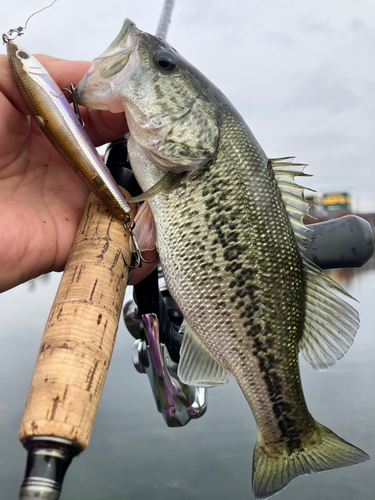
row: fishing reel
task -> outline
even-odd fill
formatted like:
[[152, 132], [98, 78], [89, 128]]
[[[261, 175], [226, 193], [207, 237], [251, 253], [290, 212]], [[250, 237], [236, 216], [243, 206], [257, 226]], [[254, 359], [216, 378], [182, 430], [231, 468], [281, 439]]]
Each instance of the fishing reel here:
[[[198, 418], [205, 413], [207, 406], [207, 389], [190, 386], [182, 383], [177, 374], [179, 355], [183, 334], [179, 332], [183, 317], [177, 306], [170, 295], [159, 267], [134, 287], [134, 300], [126, 303], [123, 311], [125, 323], [129, 331], [136, 340], [133, 347], [132, 354], [133, 364], [139, 373], [147, 374], [158, 410], [163, 416], [165, 421], [169, 427], [179, 427], [185, 425], [192, 419]], [[127, 153], [127, 137], [123, 137], [110, 145], [106, 153], [106, 163], [118, 184], [126, 187], [135, 196], [142, 192], [138, 185], [132, 172]]]
[[133, 364], [138, 372], [147, 374], [153, 393], [158, 411], [163, 415], [165, 421], [169, 427], [179, 427], [185, 425], [192, 419], [198, 418], [205, 413], [207, 406], [207, 388], [189, 386], [181, 382], [177, 373], [180, 349], [183, 336], [179, 329], [183, 319], [181, 313], [166, 288], [160, 266], [141, 282], [134, 286], [134, 300], [126, 303], [124, 309], [124, 320], [129, 331], [136, 339], [132, 352]]
[[[183, 337], [180, 327], [183, 319], [181, 312], [168, 291], [160, 266], [141, 282], [134, 286], [134, 300], [126, 303], [123, 311], [125, 323], [129, 331], [136, 340], [132, 351], [133, 364], [139, 373], [147, 374], [158, 410], [169, 427], [178, 427], [186, 425], [190, 420], [201, 417], [207, 410], [207, 388], [200, 388], [187, 385], [181, 382], [177, 374], [180, 349]], [[312, 236], [304, 241], [307, 258], [323, 269], [362, 267], [374, 254], [374, 240], [370, 224], [359, 216], [349, 215], [339, 218], [307, 226], [312, 232]], [[107, 153], [106, 162], [117, 182], [121, 185], [125, 182], [127, 186], [131, 185], [130, 192], [135, 195], [141, 192], [132, 173], [128, 157], [125, 137], [111, 145]]]

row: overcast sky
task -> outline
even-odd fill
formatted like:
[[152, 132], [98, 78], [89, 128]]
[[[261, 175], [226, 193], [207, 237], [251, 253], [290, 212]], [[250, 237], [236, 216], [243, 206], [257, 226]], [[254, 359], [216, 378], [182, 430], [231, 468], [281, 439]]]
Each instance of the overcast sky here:
[[[203, 72], [225, 93], [245, 119], [269, 157], [296, 156], [298, 161], [309, 164], [308, 172], [314, 176], [303, 183], [323, 193], [334, 191], [352, 192], [355, 210], [375, 213], [375, 156], [373, 150], [375, 138], [375, 1], [370, 0], [176, 0], [168, 40], [183, 56]], [[107, 48], [120, 30], [124, 18], [130, 17], [142, 31], [155, 32], [164, 0], [58, 0], [54, 6], [32, 18], [19, 44], [33, 53], [46, 53], [57, 57], [92, 60]], [[30, 14], [48, 4], [50, 0], [13, 0], [2, 7], [0, 29], [4, 32], [23, 24]]]

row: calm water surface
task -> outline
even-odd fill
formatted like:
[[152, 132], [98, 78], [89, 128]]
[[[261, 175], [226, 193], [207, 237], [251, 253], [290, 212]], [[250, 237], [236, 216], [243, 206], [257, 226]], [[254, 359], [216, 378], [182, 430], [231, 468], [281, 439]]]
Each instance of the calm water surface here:
[[[86, 451], [72, 462], [65, 479], [61, 500], [116, 500], [123, 499], [154, 500], [192, 500], [204, 498], [209, 500], [252, 499], [251, 484], [252, 453], [256, 438], [256, 430], [252, 414], [236, 383], [232, 380], [229, 385], [209, 390], [209, 405], [207, 413], [199, 420], [190, 422], [185, 428], [169, 429], [156, 409], [147, 377], [136, 372], [131, 361], [132, 337], [121, 323], [110, 369], [89, 446]], [[334, 276], [361, 302], [356, 305], [361, 315], [361, 326], [354, 344], [348, 354], [330, 372], [316, 373], [301, 360], [302, 381], [309, 409], [315, 418], [341, 436], [369, 453], [373, 460], [354, 467], [299, 477], [277, 496], [277, 500], [368, 500], [374, 498], [375, 474], [375, 337], [374, 326], [375, 304], [375, 262], [373, 259], [364, 269], [346, 272], [338, 271]], [[23, 285], [0, 296], [0, 499], [16, 499], [26, 463], [26, 452], [18, 441], [17, 434], [43, 329], [61, 276], [52, 273], [45, 279]]]

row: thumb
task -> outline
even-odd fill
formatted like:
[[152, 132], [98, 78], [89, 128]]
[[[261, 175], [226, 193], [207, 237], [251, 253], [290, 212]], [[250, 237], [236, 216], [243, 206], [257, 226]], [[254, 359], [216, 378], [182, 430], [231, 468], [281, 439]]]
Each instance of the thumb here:
[[119, 138], [129, 132], [124, 112], [118, 113], [113, 113], [106, 111], [88, 109], [80, 106], [80, 111], [85, 124], [85, 129], [90, 138], [95, 146], [99, 146]]
[[[84, 128], [96, 147], [97, 146], [115, 140], [124, 135], [128, 130], [125, 113], [119, 113], [113, 114], [108, 111], [90, 110], [84, 107], [80, 108], [86, 127]], [[87, 61], [74, 61], [61, 59], [42, 54], [34, 55], [48, 72], [60, 88], [69, 88], [70, 84], [77, 85], [89, 67], [91, 63]], [[5, 56], [0, 57], [0, 69], [4, 69], [0, 83], [0, 89], [3, 93], [22, 114], [29, 114], [16, 87], [15, 83], [12, 77], [8, 63]]]

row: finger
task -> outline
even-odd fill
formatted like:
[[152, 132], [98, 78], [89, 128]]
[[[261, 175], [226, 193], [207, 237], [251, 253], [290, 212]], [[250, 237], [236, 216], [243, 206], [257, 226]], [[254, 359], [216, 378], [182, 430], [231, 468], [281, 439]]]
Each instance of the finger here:
[[[86, 130], [90, 138], [96, 146], [115, 140], [127, 133], [128, 129], [124, 113], [113, 114], [108, 111], [88, 110], [85, 108], [81, 108], [82, 117], [86, 125]], [[70, 84], [77, 85], [89, 67], [91, 63], [86, 61], [73, 61], [61, 59], [42, 54], [35, 56], [48, 72], [60, 88], [69, 88]], [[25, 115], [29, 113], [15, 84], [11, 72], [6, 56], [0, 56], [0, 72], [1, 76], [0, 85], [0, 89], [18, 111]]]
[[[81, 107], [80, 109], [85, 125], [85, 129], [95, 146], [99, 146], [103, 144], [119, 138], [128, 132], [127, 121], [126, 123], [125, 113], [118, 113], [114, 114], [107, 111], [91, 110]], [[73, 61], [61, 59], [42, 54], [36, 56], [41, 63], [60, 87], [69, 88], [71, 83], [76, 86], [92, 63], [85, 61]]]
[[85, 129], [90, 138], [95, 146], [98, 146], [118, 139], [125, 135], [129, 131], [125, 115], [125, 113], [118, 113], [114, 114], [107, 111], [94, 110], [80, 107], [81, 114], [85, 124]]
[[91, 64], [91, 62], [79, 60], [66, 60], [43, 54], [34, 55], [44, 67], [59, 86], [60, 88], [64, 87], [69, 88], [70, 84], [77, 85]]
[[0, 55], [0, 91], [3, 95], [13, 106], [17, 110], [25, 116], [28, 112], [26, 107], [18, 90], [14, 81], [7, 57], [4, 55]]
[[[69, 87], [70, 83], [77, 84], [91, 64], [86, 61], [72, 61], [56, 58], [42, 54], [35, 56], [56, 82], [59, 87]], [[7, 57], [4, 55], [0, 55], [0, 90], [13, 105], [16, 108], [25, 115], [28, 115], [29, 113], [18, 90], [13, 77]]]
[[[22, 149], [30, 133], [30, 118], [19, 112], [5, 96], [0, 92], [0, 149], [1, 153], [0, 158], [0, 168], [3, 168], [7, 165], [11, 164]], [[4, 175], [4, 171], [1, 172], [0, 178]]]

